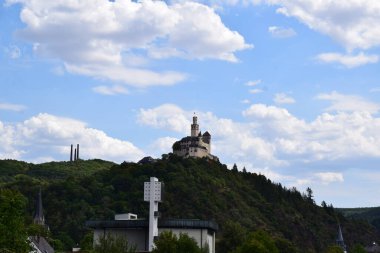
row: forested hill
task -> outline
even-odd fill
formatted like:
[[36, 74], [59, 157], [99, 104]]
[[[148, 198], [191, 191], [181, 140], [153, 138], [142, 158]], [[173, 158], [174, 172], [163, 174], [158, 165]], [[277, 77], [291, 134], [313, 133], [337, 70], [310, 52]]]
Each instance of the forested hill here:
[[294, 248], [298, 248], [299, 252], [323, 252], [326, 247], [334, 243], [337, 235], [337, 219], [341, 224], [345, 240], [349, 246], [356, 244], [366, 245], [373, 241], [379, 241], [380, 237], [377, 230], [365, 222], [348, 220], [330, 206], [320, 207], [316, 205], [311, 197], [303, 194], [294, 189], [287, 189], [279, 184], [275, 184], [261, 175], [227, 169], [226, 165], [205, 159], [182, 159], [173, 155], [163, 155], [163, 159], [143, 165], [125, 162], [119, 165], [99, 160], [68, 162], [55, 162], [38, 165], [15, 161], [0, 160], [0, 187], [18, 190], [29, 199], [26, 215], [31, 223], [37, 191], [42, 186], [45, 217], [57, 247], [68, 247], [82, 241], [88, 231], [84, 226], [86, 220], [103, 219], [112, 219], [115, 213], [133, 212], [142, 217], [147, 217], [148, 204], [143, 201], [143, 183], [153, 175], [165, 183], [165, 201], [158, 206], [163, 218], [173, 218], [214, 219], [219, 225], [217, 253], [230, 252], [243, 241], [246, 235], [253, 231], [262, 230], [267, 231], [273, 238], [277, 238], [288, 248], [293, 250], [280, 252], [295, 252]]
[[380, 231], [380, 207], [369, 207], [365, 208], [339, 208], [338, 211], [342, 213], [345, 217], [352, 219], [361, 220], [363, 220], [367, 221], [374, 226]]

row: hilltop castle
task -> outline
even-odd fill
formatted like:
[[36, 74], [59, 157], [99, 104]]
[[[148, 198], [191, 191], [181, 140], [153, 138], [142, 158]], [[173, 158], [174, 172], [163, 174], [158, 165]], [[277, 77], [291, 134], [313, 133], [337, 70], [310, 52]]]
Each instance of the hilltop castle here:
[[191, 157], [197, 157], [199, 158], [206, 157], [210, 159], [218, 161], [219, 159], [215, 156], [211, 154], [211, 135], [207, 130], [203, 135], [199, 130], [199, 126], [197, 122], [197, 116], [193, 115], [193, 122], [191, 125], [191, 136], [184, 137], [180, 141], [176, 141], [173, 145], [173, 154], [186, 158]]

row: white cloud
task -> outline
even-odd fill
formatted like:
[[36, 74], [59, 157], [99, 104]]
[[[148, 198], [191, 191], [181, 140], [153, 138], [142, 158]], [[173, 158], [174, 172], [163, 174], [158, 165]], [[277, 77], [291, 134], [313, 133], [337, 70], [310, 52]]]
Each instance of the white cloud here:
[[332, 172], [320, 172], [315, 174], [315, 177], [320, 180], [322, 184], [328, 184], [336, 182], [344, 182], [344, 178], [342, 173]]
[[331, 102], [331, 106], [327, 107], [326, 111], [340, 111], [345, 112], [362, 111], [372, 113], [377, 113], [380, 109], [380, 104], [375, 103], [368, 101], [363, 98], [359, 96], [351, 95], [347, 95], [341, 94], [335, 91], [329, 93], [319, 94], [316, 98], [320, 100], [325, 100]]
[[93, 91], [100, 94], [107, 95], [126, 94], [124, 95], [129, 94], [129, 92], [125, 87], [118, 85], [116, 85], [111, 87], [107, 86], [97, 86], [93, 88]]
[[321, 0], [317, 1], [313, 0], [223, 0], [219, 1], [209, 0], [203, 0], [200, 2], [206, 2], [213, 6], [216, 1], [218, 5], [233, 5], [264, 4], [278, 6], [277, 12], [289, 17], [293, 17], [310, 28], [332, 38], [343, 46], [349, 51], [356, 49], [369, 49], [380, 45], [380, 2], [375, 0], [347, 0], [343, 1]]
[[284, 93], [277, 93], [276, 95], [275, 93], [274, 102], [277, 104], [292, 104], [296, 102], [295, 99]]
[[79, 143], [81, 148], [80, 157], [85, 159], [92, 158], [97, 158], [121, 162], [125, 160], [129, 160], [136, 161], [144, 156], [144, 152], [129, 142], [107, 136], [103, 131], [87, 127], [85, 123], [77, 120], [42, 113], [18, 124], [5, 124], [0, 122], [0, 147], [0, 157], [19, 159], [30, 161], [46, 161], [47, 158], [56, 160], [69, 158], [70, 144], [75, 143]]
[[275, 38], [287, 38], [292, 37], [296, 35], [296, 33], [292, 28], [288, 28], [275, 26], [271, 26], [269, 27], [268, 28], [268, 32]]
[[261, 89], [251, 89], [250, 88], [249, 93], [254, 94], [262, 93], [264, 91]]
[[186, 133], [190, 123], [190, 119], [189, 115], [193, 115], [191, 113], [187, 115], [185, 111], [181, 108], [173, 104], [165, 104], [152, 109], [140, 109], [138, 116], [138, 122], [141, 124], [152, 126], [156, 128], [167, 128], [168, 130], [172, 130], [177, 132]]
[[367, 55], [362, 52], [356, 55], [344, 55], [337, 53], [325, 53], [319, 54], [316, 58], [321, 61], [327, 63], [338, 63], [348, 68], [353, 68], [358, 67], [363, 65], [377, 63], [379, 60], [379, 56], [375, 55]]
[[144, 87], [152, 85], [172, 85], [182, 81], [186, 78], [186, 74], [170, 71], [160, 71], [150, 70], [145, 66], [147, 61], [154, 58], [181, 57], [189, 59], [215, 59], [236, 62], [235, 52], [241, 50], [252, 48], [252, 45], [246, 44], [243, 37], [238, 33], [227, 28], [213, 9], [203, 4], [192, 2], [181, 2], [168, 5], [163, 1], [134, 1], [130, 0], [124, 1], [91, 0], [75, 1], [68, 1], [60, 0], [47, 3], [42, 0], [8, 0], [7, 4], [22, 3], [20, 17], [26, 27], [18, 33], [23, 38], [33, 43], [35, 52], [42, 56], [62, 59], [68, 72], [104, 79], [121, 82], [140, 87]]
[[252, 102], [248, 99], [245, 99], [241, 101], [241, 103], [245, 104], [249, 104]]
[[310, 0], [266, 0], [267, 3], [281, 6], [276, 12], [289, 16], [297, 18], [301, 22], [305, 24], [312, 29], [327, 35], [333, 38], [349, 50], [358, 49], [368, 49], [372, 47], [380, 45], [380, 17], [379, 13], [380, 7], [380, 2], [376, 1], [360, 0], [337, 1], [323, 0], [318, 1]]
[[255, 86], [261, 83], [263, 81], [259, 80], [252, 80], [254, 81], [249, 81], [244, 84], [247, 86]]
[[172, 152], [172, 146], [174, 142], [178, 140], [177, 138], [169, 137], [162, 137], [155, 140], [151, 145], [150, 143], [149, 149], [156, 157], [160, 157], [161, 154], [166, 154]]
[[22, 111], [26, 109], [26, 106], [18, 104], [4, 103], [0, 103], [0, 110], [16, 111], [17, 112]]
[[[380, 159], [380, 134], [378, 130], [380, 126], [380, 118], [376, 118], [366, 111], [352, 111], [329, 113], [323, 113], [310, 122], [306, 122], [296, 117], [283, 108], [261, 104], [253, 104], [243, 112], [245, 122], [238, 122], [225, 118], [220, 118], [209, 112], [197, 112], [202, 131], [208, 130], [212, 136], [212, 152], [221, 157], [223, 161], [231, 163], [237, 162], [249, 164], [254, 164], [258, 168], [284, 168], [292, 167], [297, 169], [316, 166], [337, 161], [350, 167], [354, 161], [360, 161], [367, 158]], [[138, 115], [138, 119], [141, 124], [168, 130], [173, 130], [185, 136], [190, 134], [190, 121], [193, 111], [187, 111], [175, 105], [163, 105], [149, 109], [141, 109]]]

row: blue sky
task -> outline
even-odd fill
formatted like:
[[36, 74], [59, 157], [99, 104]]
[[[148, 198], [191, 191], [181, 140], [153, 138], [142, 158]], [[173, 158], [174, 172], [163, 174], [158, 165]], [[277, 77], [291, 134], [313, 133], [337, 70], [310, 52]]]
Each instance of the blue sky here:
[[274, 181], [304, 191], [309, 185], [313, 190], [318, 204], [323, 200], [338, 207], [379, 206], [380, 158], [380, 77], [379, 73], [380, 17], [380, 2], [368, 0], [331, 1], [296, 0], [154, 1], [125, 1], [85, 0], [79, 1], [5, 0], [0, 5], [0, 158], [9, 158], [39, 163], [54, 160], [68, 160], [70, 144], [80, 143], [82, 159], [100, 158], [117, 162], [136, 161], [147, 155], [158, 157], [171, 151], [172, 142], [190, 134], [190, 122], [194, 111], [198, 116], [201, 130], [212, 134], [212, 153], [231, 167], [233, 163], [252, 172], [262, 173]]

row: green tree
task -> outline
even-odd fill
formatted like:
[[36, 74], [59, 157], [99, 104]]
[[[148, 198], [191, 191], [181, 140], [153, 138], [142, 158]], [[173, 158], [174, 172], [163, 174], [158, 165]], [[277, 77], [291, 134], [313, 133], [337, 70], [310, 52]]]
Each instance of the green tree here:
[[326, 251], [324, 252], [327, 253], [343, 253], [343, 249], [340, 247], [335, 245], [333, 246], [328, 247]]
[[367, 252], [362, 245], [358, 244], [356, 244], [350, 251], [350, 253], [365, 253]]
[[277, 247], [280, 253], [297, 253], [298, 251], [293, 244], [289, 241], [285, 239], [281, 238], [276, 238], [275, 243], [276, 247]]
[[222, 253], [232, 252], [233, 251], [238, 247], [245, 241], [247, 232], [245, 228], [242, 227], [239, 223], [232, 221], [227, 221], [223, 228], [220, 240], [219, 241], [217, 246], [218, 250]]
[[30, 247], [27, 241], [27, 231], [24, 222], [24, 211], [26, 207], [26, 199], [23, 195], [18, 192], [10, 190], [4, 189], [0, 189], [0, 252], [25, 253], [30, 251]]
[[167, 232], [165, 231], [160, 234], [156, 242], [155, 243], [156, 248], [153, 251], [153, 253], [176, 253], [177, 251], [177, 242], [178, 240], [175, 234], [174, 235], [171, 231]]
[[136, 251], [136, 247], [132, 246], [128, 243], [127, 239], [121, 236], [114, 236], [108, 233], [107, 234], [99, 238], [99, 242], [95, 245], [93, 253], [135, 253]]
[[160, 234], [157, 241], [155, 243], [156, 246], [152, 253], [203, 253], [199, 247], [194, 239], [190, 237], [186, 234], [180, 234], [179, 237], [178, 237], [170, 231], [165, 231]]
[[267, 232], [260, 230], [255, 232], [248, 236], [248, 239], [234, 252], [237, 253], [279, 253], [279, 251], [274, 241]]

